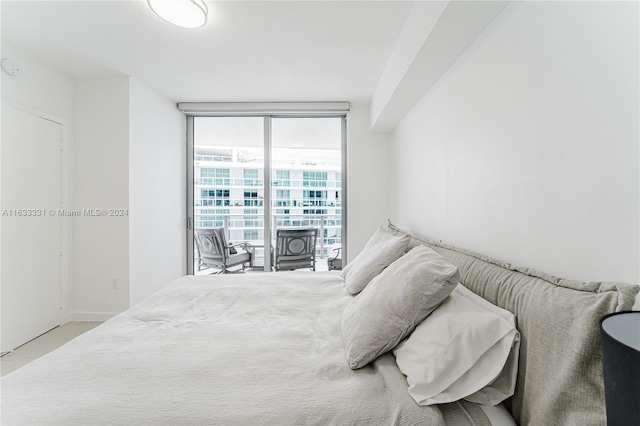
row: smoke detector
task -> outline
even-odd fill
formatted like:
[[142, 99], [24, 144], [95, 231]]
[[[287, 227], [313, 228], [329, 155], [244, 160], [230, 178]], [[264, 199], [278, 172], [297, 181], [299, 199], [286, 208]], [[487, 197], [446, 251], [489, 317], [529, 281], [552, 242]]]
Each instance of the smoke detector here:
[[20, 70], [20, 68], [18, 64], [13, 60], [11, 59], [6, 58], [2, 59], [0, 63], [2, 70], [11, 76], [15, 76], [19, 74]]

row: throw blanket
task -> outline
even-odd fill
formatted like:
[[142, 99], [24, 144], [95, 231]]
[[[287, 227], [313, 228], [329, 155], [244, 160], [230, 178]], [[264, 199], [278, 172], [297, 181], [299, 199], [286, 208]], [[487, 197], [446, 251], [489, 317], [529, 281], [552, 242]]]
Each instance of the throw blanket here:
[[353, 372], [347, 365], [340, 330], [340, 314], [352, 296], [344, 290], [342, 277], [334, 272], [324, 273], [283, 272], [181, 278], [141, 303], [63, 346], [2, 379], [2, 425], [58, 424], [71, 425], [111, 424], [160, 425], [328, 425], [396, 425], [407, 424], [444, 425], [443, 411], [450, 424], [482, 424], [487, 418], [470, 419], [468, 414], [484, 417], [472, 408], [453, 404], [441, 410], [435, 407], [420, 407], [409, 396], [405, 379], [397, 367], [392, 354], [388, 353], [369, 366]]

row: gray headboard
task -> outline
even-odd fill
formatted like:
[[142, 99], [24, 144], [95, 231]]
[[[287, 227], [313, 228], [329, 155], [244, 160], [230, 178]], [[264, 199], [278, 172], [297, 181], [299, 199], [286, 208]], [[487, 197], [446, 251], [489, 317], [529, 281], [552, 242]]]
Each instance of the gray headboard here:
[[422, 244], [429, 246], [458, 267], [463, 285], [492, 303], [515, 314], [521, 339], [518, 376], [515, 393], [507, 402], [507, 407], [519, 425], [602, 425], [606, 423], [604, 388], [600, 347], [599, 324], [601, 317], [609, 313], [631, 309], [638, 291], [638, 286], [611, 282], [592, 282], [586, 283], [562, 279], [534, 270], [515, 266], [462, 249], [432, 241], [399, 228], [389, 222], [389, 231], [412, 236], [411, 246]]

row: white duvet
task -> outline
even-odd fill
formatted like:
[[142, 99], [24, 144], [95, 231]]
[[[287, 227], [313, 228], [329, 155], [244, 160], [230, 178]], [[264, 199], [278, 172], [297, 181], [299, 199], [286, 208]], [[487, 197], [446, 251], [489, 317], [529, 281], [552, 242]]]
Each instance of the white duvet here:
[[352, 371], [346, 363], [340, 329], [340, 313], [352, 296], [345, 290], [342, 278], [336, 273], [313, 273], [285, 272], [181, 278], [141, 303], [47, 355], [2, 378], [2, 424], [52, 424], [75, 425], [106, 424], [151, 425], [218, 425], [369, 424], [374, 425], [411, 424], [444, 425], [441, 411], [435, 407], [419, 407], [408, 394], [406, 380], [397, 368], [393, 355], [387, 354], [363, 369]]

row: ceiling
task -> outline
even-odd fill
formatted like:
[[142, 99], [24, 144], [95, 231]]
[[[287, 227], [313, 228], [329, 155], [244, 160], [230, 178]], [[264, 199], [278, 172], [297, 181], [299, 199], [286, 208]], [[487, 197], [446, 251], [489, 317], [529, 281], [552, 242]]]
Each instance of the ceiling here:
[[193, 30], [178, 28], [158, 18], [143, 0], [117, 1], [2, 1], [1, 6], [1, 41], [35, 56], [76, 77], [119, 75], [133, 76], [175, 101], [333, 101], [337, 100], [362, 101], [370, 99], [403, 27], [413, 3], [402, 1], [207, 1], [210, 19], [205, 27]]

